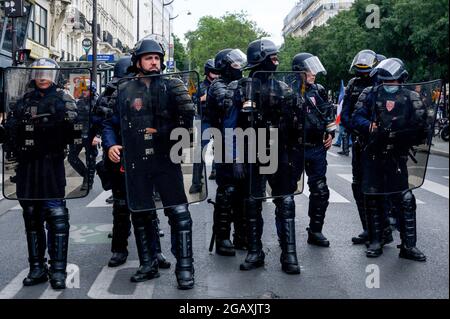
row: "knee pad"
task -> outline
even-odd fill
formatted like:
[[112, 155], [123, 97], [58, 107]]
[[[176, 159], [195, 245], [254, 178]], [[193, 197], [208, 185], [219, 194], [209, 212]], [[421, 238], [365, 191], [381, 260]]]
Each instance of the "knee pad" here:
[[312, 198], [316, 198], [322, 202], [324, 201], [328, 201], [330, 196], [330, 192], [328, 187], [327, 184], [326, 178], [323, 178], [316, 181], [310, 183], [310, 191]]
[[192, 221], [190, 213], [188, 209], [187, 205], [180, 205], [171, 209], [171, 213], [170, 213], [169, 217], [172, 221], [171, 224], [175, 227], [177, 231], [187, 231], [191, 230], [192, 225]]
[[125, 217], [129, 218], [130, 214], [130, 212], [124, 201], [119, 200], [115, 200], [115, 202], [113, 206], [113, 216], [117, 218], [125, 218]]
[[56, 234], [61, 234], [68, 233], [70, 228], [69, 221], [69, 216], [68, 209], [64, 207], [59, 207], [55, 208], [49, 208], [45, 211], [47, 212], [46, 218], [47, 216], [47, 221], [51, 230]]
[[408, 191], [402, 194], [402, 205], [405, 211], [415, 211], [417, 207], [416, 204], [416, 199], [411, 190]]
[[262, 204], [261, 200], [257, 200], [253, 198], [247, 198], [245, 202], [246, 209], [245, 210], [248, 217], [254, 217], [261, 213], [262, 209]]
[[276, 207], [277, 207], [276, 211], [276, 215], [278, 218], [287, 219], [291, 219], [295, 218], [295, 202], [293, 196], [287, 196], [275, 201], [276, 202]]
[[37, 207], [35, 206], [27, 206], [23, 208], [23, 216], [26, 230], [29, 231], [35, 230], [43, 226], [44, 222], [42, 216], [39, 216], [40, 212], [39, 212]]
[[216, 201], [218, 208], [226, 207], [227, 208], [231, 208], [232, 200], [233, 195], [236, 191], [234, 186], [227, 186], [223, 187], [219, 187], [217, 190]]

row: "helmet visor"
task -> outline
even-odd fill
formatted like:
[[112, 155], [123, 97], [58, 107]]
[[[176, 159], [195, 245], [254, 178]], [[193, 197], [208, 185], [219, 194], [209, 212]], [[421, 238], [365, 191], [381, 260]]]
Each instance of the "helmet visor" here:
[[382, 70], [384, 74], [389, 74], [394, 77], [398, 74], [402, 67], [401, 63], [393, 59], [388, 59], [383, 61], [372, 71], [371, 76], [375, 75], [378, 71]]
[[48, 69], [48, 67], [33, 67], [33, 69], [31, 72], [31, 80], [47, 80], [56, 83], [56, 82], [58, 71], [54, 69]]
[[377, 61], [376, 59], [376, 55], [373, 54], [369, 52], [361, 52], [361, 53], [357, 55], [354, 59], [350, 69], [351, 70], [355, 67], [361, 70], [365, 70], [365, 69], [369, 70], [374, 66]]
[[242, 70], [244, 67], [247, 63], [247, 56], [239, 49], [235, 49], [228, 54], [226, 58], [227, 60], [234, 69]]
[[325, 76], [327, 73], [319, 58], [316, 56], [314, 56], [309, 58], [304, 61], [304, 67], [305, 67], [307, 71], [311, 72], [314, 75], [318, 75], [316, 74], [323, 73]]

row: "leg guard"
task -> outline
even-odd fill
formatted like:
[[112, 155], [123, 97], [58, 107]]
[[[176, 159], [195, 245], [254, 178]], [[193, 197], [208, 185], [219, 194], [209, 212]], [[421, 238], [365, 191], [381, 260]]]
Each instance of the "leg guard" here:
[[295, 219], [295, 203], [292, 196], [288, 196], [281, 199], [277, 199], [275, 202], [277, 208], [276, 213], [276, 217], [279, 222], [279, 227], [277, 230], [280, 236], [280, 241], [282, 252], [280, 259], [283, 271], [289, 274], [300, 274], [300, 268], [298, 264], [296, 249]]
[[115, 200], [113, 207], [113, 225], [112, 248], [112, 253], [119, 253], [128, 254], [127, 245], [128, 247], [128, 239], [131, 228], [130, 213], [126, 204], [124, 200]]
[[164, 269], [168, 269], [171, 267], [171, 263], [167, 261], [167, 260], [163, 253], [162, 252], [159, 233], [160, 233], [159, 222], [158, 217], [156, 212], [152, 212], [152, 222], [153, 226], [156, 236], [155, 240], [156, 248], [156, 254], [158, 262], [159, 268]]
[[328, 207], [330, 194], [326, 181], [325, 177], [318, 180], [309, 183], [310, 191], [309, 214], [310, 220], [310, 224], [308, 230], [308, 243], [314, 245], [325, 247], [329, 247], [330, 243], [329, 242], [322, 233], [326, 211]]
[[193, 166], [193, 174], [192, 185], [189, 191], [190, 194], [200, 193], [202, 190], [203, 168], [203, 164], [199, 163], [195, 163]]
[[178, 288], [182, 290], [192, 289], [194, 286], [194, 274], [192, 240], [192, 220], [187, 205], [181, 205], [171, 209], [169, 216], [172, 230], [171, 231], [173, 237], [172, 250], [174, 253], [177, 260], [176, 268], [175, 272], [178, 284]]
[[254, 269], [263, 266], [264, 264], [265, 255], [262, 249], [262, 244], [261, 240], [263, 229], [262, 209], [262, 205], [261, 201], [250, 198], [251, 199], [246, 199], [246, 205], [245, 209], [247, 218], [247, 227], [248, 249], [248, 253], [244, 263], [240, 265], [240, 269], [245, 271]]
[[400, 252], [399, 256], [402, 258], [418, 261], [426, 261], [426, 257], [416, 246], [417, 239], [416, 220], [416, 199], [411, 191], [406, 191], [402, 196], [402, 212], [399, 217], [400, 227], [400, 233], [402, 242], [400, 248]]
[[352, 237], [352, 242], [355, 244], [364, 244], [368, 239], [367, 226], [367, 222], [366, 213], [364, 205], [364, 196], [362, 192], [361, 185], [359, 182], [355, 182], [353, 183], [352, 184], [352, 188], [353, 194], [357, 207], [360, 219], [362, 225], [363, 231], [361, 234], [356, 237]]
[[366, 257], [378, 257], [383, 253], [382, 248], [383, 217], [383, 196], [365, 196], [366, 212], [368, 233], [369, 237], [369, 246], [366, 252]]
[[156, 234], [152, 223], [151, 216], [152, 212], [148, 212], [144, 213], [133, 213], [131, 214], [134, 231], [140, 264], [140, 266], [135, 275], [130, 278], [131, 282], [143, 282], [160, 276], [159, 272], [158, 263], [156, 256]]
[[242, 191], [237, 190], [234, 194], [232, 201], [232, 210], [233, 214], [232, 216], [234, 228], [233, 239], [233, 244], [235, 249], [242, 250], [248, 250], [247, 229], [247, 220], [245, 214], [245, 199]]
[[30, 271], [26, 278], [23, 281], [24, 286], [31, 286], [48, 281], [48, 270], [45, 257], [46, 245], [46, 238], [42, 213], [36, 206], [26, 206], [23, 210], [23, 216], [25, 223], [28, 250]]
[[219, 186], [216, 197], [216, 203], [214, 211], [214, 229], [216, 236], [216, 253], [220, 255], [227, 256], [235, 256], [235, 251], [233, 245], [230, 240], [230, 235], [232, 215], [232, 197], [234, 196], [235, 190], [234, 186], [229, 186], [223, 187]]
[[50, 280], [51, 286], [55, 289], [64, 289], [65, 287], [67, 259], [69, 236], [69, 231], [70, 227], [69, 222], [69, 213], [67, 208], [63, 207], [56, 207], [54, 208], [49, 208], [45, 209], [46, 213], [46, 218], [49, 229], [49, 241], [50, 269]]

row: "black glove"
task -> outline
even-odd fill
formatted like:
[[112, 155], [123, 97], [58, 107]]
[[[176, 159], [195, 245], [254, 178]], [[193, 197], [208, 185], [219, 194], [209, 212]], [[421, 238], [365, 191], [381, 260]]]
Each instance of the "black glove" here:
[[241, 180], [245, 178], [245, 165], [242, 163], [234, 163], [233, 166], [233, 175], [235, 179]]

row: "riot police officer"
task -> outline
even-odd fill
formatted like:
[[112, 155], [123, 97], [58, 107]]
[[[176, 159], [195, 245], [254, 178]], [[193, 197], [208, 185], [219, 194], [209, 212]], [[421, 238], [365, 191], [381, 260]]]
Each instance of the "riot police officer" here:
[[[62, 90], [58, 89], [57, 85], [59, 78], [58, 64], [53, 59], [41, 58], [31, 65], [31, 79], [28, 86], [33, 90], [27, 92], [10, 111], [6, 119], [5, 126], [7, 134], [4, 148], [7, 160], [17, 160], [16, 193], [23, 211], [27, 241], [30, 270], [27, 276], [23, 281], [24, 286], [31, 286], [46, 282], [49, 278], [52, 289], [65, 289], [66, 271], [69, 236], [69, 212], [66, 206], [65, 198], [66, 176], [64, 164], [65, 152], [70, 139], [74, 137], [72, 129], [77, 117], [77, 107], [75, 101]], [[50, 258], [48, 268], [45, 257], [47, 247]], [[44, 226], [46, 223], [48, 244]]]
[[364, 137], [362, 187], [366, 194], [365, 199], [365, 206], [368, 230], [369, 246], [366, 252], [367, 257], [379, 257], [383, 252], [383, 235], [385, 194], [391, 194], [389, 197], [395, 207], [401, 210], [398, 215], [401, 240], [399, 257], [419, 261], [426, 261], [426, 257], [416, 246], [417, 237], [416, 226], [416, 200], [410, 188], [408, 179], [409, 175], [407, 164], [408, 159], [411, 155], [410, 150], [412, 146], [421, 144], [420, 140], [428, 139], [428, 134], [426, 130], [428, 113], [418, 93], [400, 85], [408, 79], [408, 73], [400, 59], [392, 58], [383, 61], [371, 72], [371, 76], [376, 78], [383, 84], [366, 88], [359, 97], [353, 117], [352, 124], [359, 134]]
[[[180, 125], [174, 121], [182, 117], [184, 123], [192, 123], [195, 110], [194, 105], [182, 81], [174, 78], [161, 79], [147, 78], [141, 82], [142, 77], [161, 74], [165, 67], [164, 62], [165, 53], [162, 45], [151, 39], [143, 39], [137, 43], [132, 52], [132, 71], [136, 74], [135, 78], [120, 85], [117, 91], [113, 96], [114, 114], [111, 119], [105, 121], [103, 135], [104, 146], [108, 151], [108, 157], [115, 164], [120, 164], [124, 152], [132, 156], [133, 149], [123, 149], [123, 140], [121, 124], [120, 108], [127, 106], [133, 108], [131, 116], [136, 116], [139, 121], [139, 111], [150, 106], [143, 102], [153, 98], [152, 90], [163, 89], [162, 95], [166, 102], [171, 101], [170, 105], [163, 102], [159, 105], [154, 120], [157, 127], [152, 129], [152, 134], [155, 138], [155, 147], [158, 154], [153, 158], [157, 162], [153, 167], [155, 179], [154, 183], [159, 191], [164, 206], [169, 208], [165, 210], [171, 226], [172, 252], [177, 260], [175, 272], [179, 289], [191, 289], [194, 285], [194, 273], [192, 243], [192, 222], [182, 181], [181, 174], [181, 166], [172, 162], [168, 154], [173, 143], [168, 137], [172, 129]], [[159, 277], [158, 266], [155, 243], [157, 235], [152, 223], [154, 211], [131, 213], [140, 262], [140, 266], [136, 274], [131, 279], [134, 283]], [[121, 198], [125, 200], [126, 205], [130, 205], [125, 198], [125, 182], [123, 177], [121, 183], [121, 194], [114, 195], [115, 200]]]
[[[83, 143], [80, 145], [70, 145], [68, 157], [68, 161], [78, 174], [85, 177], [82, 186], [82, 190], [92, 189], [94, 180], [96, 159], [98, 155], [98, 140], [97, 136], [100, 132], [101, 118], [97, 114], [92, 114], [91, 121], [91, 127], [86, 127], [82, 133]], [[81, 80], [79, 84], [81, 91], [81, 95], [77, 102], [78, 118], [86, 122], [94, 108], [98, 98], [96, 83], [87, 79], [85, 80]], [[87, 156], [85, 165], [79, 156], [84, 147]]]
[[[124, 174], [120, 169], [120, 165], [112, 163], [108, 158], [106, 148], [104, 152], [103, 164], [104, 168], [102, 168], [105, 172], [102, 174], [107, 176], [101, 177], [109, 181], [101, 184], [109, 184], [108, 190], [112, 189], [113, 217], [113, 226], [111, 250], [112, 256], [108, 263], [108, 267], [118, 267], [126, 262], [128, 255], [128, 239], [131, 229], [130, 212], [125, 201], [125, 191], [123, 182]], [[110, 104], [112, 96], [117, 89], [118, 83], [122, 78], [134, 75], [129, 71], [132, 66], [131, 56], [124, 56], [118, 61], [114, 67], [114, 73], [112, 81], [108, 83], [107, 88], [100, 98], [97, 104], [97, 113], [102, 114], [104, 118], [109, 118], [113, 111]], [[159, 236], [156, 236], [155, 241], [159, 268], [168, 270], [171, 266], [162, 252], [160, 240]], [[159, 235], [159, 221], [156, 213], [152, 213], [152, 222], [156, 231]]]
[[[363, 244], [368, 240], [367, 230], [366, 215], [364, 209], [364, 196], [361, 189], [362, 175], [362, 145], [360, 139], [351, 122], [353, 113], [357, 102], [360, 95], [366, 87], [371, 87], [375, 85], [374, 78], [369, 76], [378, 61], [376, 53], [371, 50], [361, 50], [355, 57], [350, 68], [350, 72], [355, 72], [355, 77], [350, 80], [346, 88], [341, 116], [342, 124], [345, 128], [352, 136], [353, 145], [352, 148], [352, 168], [353, 178], [352, 187], [353, 195], [355, 199], [361, 222], [364, 231], [356, 237], [351, 238], [354, 244]], [[343, 136], [344, 150], [348, 145], [348, 138]]]
[[329, 204], [330, 193], [327, 184], [326, 174], [327, 170], [327, 151], [331, 146], [336, 128], [333, 105], [328, 100], [328, 94], [323, 86], [315, 83], [316, 76], [321, 73], [326, 74], [326, 71], [319, 59], [319, 58], [309, 53], [299, 53], [294, 58], [292, 64], [292, 70], [302, 72], [302, 79], [298, 86], [305, 101], [304, 109], [305, 119], [305, 171], [308, 176], [308, 182], [310, 193], [309, 212], [310, 222], [308, 230], [308, 244], [324, 247], [329, 247], [330, 243], [322, 233], [327, 208]]
[[[259, 164], [250, 164], [244, 172], [246, 181], [250, 186], [250, 191], [247, 195], [245, 203], [247, 222], [248, 252], [245, 260], [240, 266], [240, 270], [247, 271], [263, 266], [265, 261], [265, 255], [261, 238], [263, 233], [262, 198], [266, 197], [265, 186], [268, 182], [274, 197], [276, 224], [282, 252], [280, 257], [281, 269], [288, 274], [301, 274], [296, 251], [295, 216], [295, 209], [294, 194], [297, 190], [297, 183], [300, 178], [302, 168], [300, 164], [303, 156], [300, 150], [299, 140], [296, 138], [293, 144], [289, 132], [294, 121], [294, 109], [297, 105], [293, 90], [284, 82], [271, 77], [279, 66], [278, 49], [275, 43], [267, 39], [260, 39], [250, 43], [247, 49], [248, 62], [246, 69], [250, 70], [249, 78], [240, 81], [242, 93], [237, 90], [234, 100], [240, 114], [239, 127], [251, 126], [259, 131], [263, 129], [268, 130], [275, 128], [279, 131], [279, 139], [275, 143], [279, 143], [279, 150], [277, 155], [278, 169], [274, 174], [262, 175]], [[243, 103], [248, 97], [258, 99], [251, 102], [256, 104], [248, 109], [243, 108]], [[252, 87], [253, 95], [249, 91], [249, 83]], [[252, 123], [248, 124], [249, 114]]]
[[[214, 59], [209, 59], [204, 66], [204, 73], [205, 77], [204, 81], [200, 85], [200, 92], [199, 90], [201, 112], [202, 116], [200, 120], [201, 120], [201, 134], [203, 134], [210, 126], [207, 113], [208, 111], [206, 106], [207, 92], [214, 80], [218, 78], [218, 75], [214, 65]], [[193, 170], [193, 180], [192, 185], [189, 191], [191, 193], [199, 193], [202, 189], [202, 183], [203, 165], [199, 163], [195, 163]], [[205, 139], [204, 141], [202, 138], [202, 151], [208, 145], [210, 141]], [[211, 175], [215, 177], [215, 163], [213, 160], [212, 166], [212, 170]]]
[[[243, 203], [246, 186], [238, 177], [238, 173], [234, 171], [233, 164], [226, 163], [222, 158], [216, 164], [216, 182], [218, 186], [216, 196], [216, 201], [214, 211], [214, 219], [213, 232], [215, 236], [216, 253], [225, 256], [235, 256], [235, 249], [246, 249], [245, 222]], [[212, 127], [219, 129], [224, 135], [225, 129], [228, 123], [224, 122], [226, 109], [225, 104], [226, 99], [229, 92], [228, 85], [233, 82], [242, 78], [242, 69], [246, 60], [245, 54], [238, 49], [224, 49], [217, 53], [215, 57], [215, 69], [220, 74], [220, 78], [216, 79], [211, 85], [208, 91], [207, 98], [207, 115], [208, 121]], [[231, 223], [234, 222], [234, 236], [232, 243], [230, 239]], [[225, 141], [220, 141], [223, 145]]]

